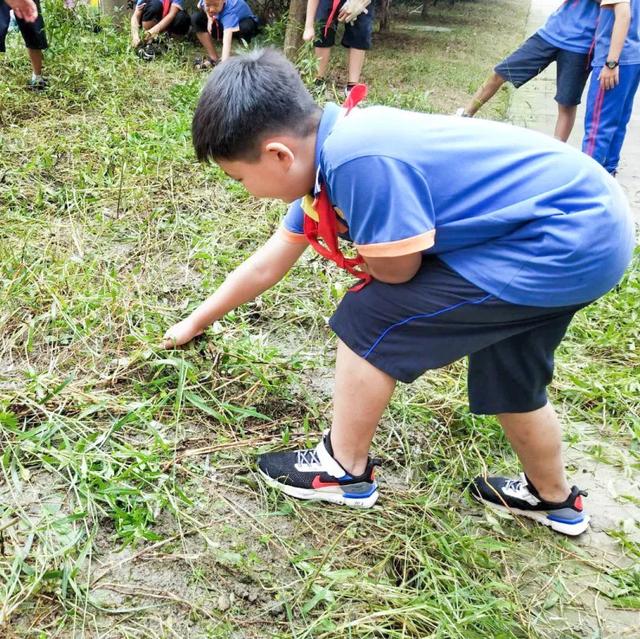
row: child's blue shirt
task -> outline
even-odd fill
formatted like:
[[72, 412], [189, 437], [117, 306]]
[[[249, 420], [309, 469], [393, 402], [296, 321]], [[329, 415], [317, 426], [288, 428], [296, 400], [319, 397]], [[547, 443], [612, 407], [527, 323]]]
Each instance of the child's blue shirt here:
[[[632, 223], [625, 197], [615, 180], [590, 157], [546, 135], [497, 122], [414, 113], [383, 107], [355, 109], [347, 117], [337, 105], [327, 105], [321, 120], [316, 148], [318, 179], [326, 184], [332, 204], [340, 210], [346, 232], [341, 236], [350, 239], [363, 257], [393, 257], [421, 251], [435, 254], [463, 277], [493, 295], [511, 303], [547, 307], [577, 304], [597, 298], [618, 282], [630, 259], [634, 244]], [[293, 202], [283, 222], [282, 236], [293, 241], [304, 241], [302, 201]]]
[[537, 32], [544, 40], [561, 49], [576, 53], [589, 53], [593, 45], [600, 4], [594, 0], [564, 0], [558, 9], [550, 15], [545, 24]]
[[[244, 0], [225, 0], [223, 8], [216, 17], [223, 29], [232, 29], [236, 30], [239, 26], [240, 21], [245, 18], [251, 18], [256, 19], [251, 9]], [[202, 10], [205, 10], [204, 0], [200, 0], [199, 5]]]
[[[596, 42], [593, 61], [593, 67], [600, 67], [604, 65], [607, 59], [611, 41], [611, 37], [615, 18], [615, 13], [611, 5], [616, 3], [612, 0], [603, 0], [596, 35]], [[619, 65], [625, 65], [640, 64], [640, 0], [630, 0], [631, 21], [623, 49], [619, 59]]]

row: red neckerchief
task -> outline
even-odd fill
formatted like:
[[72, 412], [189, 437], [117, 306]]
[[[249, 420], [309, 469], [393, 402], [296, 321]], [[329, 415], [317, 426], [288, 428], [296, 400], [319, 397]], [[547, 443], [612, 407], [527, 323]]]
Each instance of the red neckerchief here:
[[[304, 218], [304, 234], [308, 242], [319, 254], [335, 263], [341, 268], [358, 278], [361, 282], [350, 289], [355, 292], [367, 285], [372, 279], [371, 275], [359, 268], [364, 263], [364, 259], [359, 255], [354, 258], [346, 258], [338, 246], [338, 233], [336, 212], [328, 196], [326, 185], [321, 182], [320, 189], [313, 202], [313, 208], [318, 217], [317, 221], [305, 213]], [[359, 84], [353, 87], [343, 105], [347, 109], [346, 116], [367, 95], [367, 87], [363, 84]]]
[[166, 17], [166, 16], [169, 12], [172, 2], [172, 0], [163, 0], [162, 13], [162, 18]]
[[336, 13], [339, 5], [342, 0], [333, 0], [332, 8], [326, 23], [324, 31], [324, 37], [326, 38], [330, 27], [332, 23]]

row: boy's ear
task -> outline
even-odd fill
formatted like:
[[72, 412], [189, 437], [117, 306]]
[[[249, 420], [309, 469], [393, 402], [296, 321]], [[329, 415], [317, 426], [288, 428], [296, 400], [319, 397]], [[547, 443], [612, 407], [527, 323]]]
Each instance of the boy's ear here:
[[287, 170], [295, 160], [295, 156], [291, 148], [282, 142], [273, 141], [265, 144], [265, 151], [268, 153], [273, 155], [279, 162], [283, 162]]

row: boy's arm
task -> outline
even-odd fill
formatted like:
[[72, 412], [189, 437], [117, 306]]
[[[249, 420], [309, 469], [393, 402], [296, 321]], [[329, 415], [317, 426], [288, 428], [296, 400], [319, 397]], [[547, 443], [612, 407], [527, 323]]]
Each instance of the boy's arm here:
[[139, 31], [142, 19], [142, 11], [145, 5], [141, 4], [135, 7], [131, 17], [131, 41], [133, 47], [137, 47], [140, 43], [140, 36]]
[[230, 57], [231, 53], [233, 33], [234, 33], [234, 29], [227, 28], [223, 30], [221, 61], [224, 61]]
[[418, 252], [402, 256], [381, 258], [365, 257], [366, 271], [375, 279], [384, 283], [393, 284], [398, 284], [406, 282], [412, 279], [420, 268], [422, 261], [422, 253]]
[[[607, 61], [618, 61], [624, 45], [627, 35], [629, 29], [631, 16], [630, 11], [630, 4], [628, 1], [620, 2], [604, 2], [600, 5], [604, 8], [612, 5], [615, 16], [614, 24], [612, 30], [610, 45], [607, 58]], [[608, 90], [614, 88], [619, 82], [619, 68], [617, 65], [613, 70], [604, 65], [599, 75], [600, 87], [604, 90]]]
[[319, 0], [307, 0], [305, 24], [303, 35], [303, 41], [312, 41], [315, 37], [315, 18], [317, 11]]
[[147, 32], [149, 35], [154, 36], [164, 32], [171, 24], [173, 20], [177, 14], [181, 9], [177, 4], [171, 4], [169, 11], [165, 17], [163, 18]]
[[280, 281], [300, 257], [309, 244], [303, 243], [294, 243], [284, 240], [279, 230], [255, 253], [229, 274], [221, 286], [205, 301], [185, 319], [171, 327], [165, 334], [163, 344], [164, 348], [172, 348], [188, 342], [194, 337], [202, 333], [206, 327], [235, 308], [251, 300]]

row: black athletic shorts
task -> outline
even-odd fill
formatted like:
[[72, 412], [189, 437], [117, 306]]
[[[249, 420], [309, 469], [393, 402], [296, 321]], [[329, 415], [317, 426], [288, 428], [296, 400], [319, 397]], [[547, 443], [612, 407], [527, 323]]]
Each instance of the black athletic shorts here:
[[[370, 49], [372, 44], [372, 35], [374, 15], [374, 2], [371, 2], [367, 8], [367, 12], [359, 15], [353, 24], [344, 23], [344, 33], [341, 44], [345, 47], [366, 50]], [[319, 34], [318, 38], [314, 43], [314, 47], [325, 48], [333, 47], [335, 41], [338, 24], [337, 18], [341, 8], [346, 0], [340, 2], [326, 36], [324, 34], [327, 21], [331, 12], [333, 0], [320, 0], [316, 13], [316, 20], [318, 24]]]
[[[16, 18], [17, 23], [21, 33], [26, 47], [35, 50], [43, 50], [48, 48], [48, 45], [45, 33], [45, 27], [40, 5], [39, 0], [34, 0], [38, 10], [38, 16], [35, 22], [27, 22], [21, 19]], [[6, 52], [5, 42], [9, 27], [10, 19], [10, 7], [2, 0], [0, 0], [0, 52]]]
[[[186, 11], [181, 10], [176, 13], [170, 25], [166, 30], [167, 33], [178, 36], [184, 36], [189, 32], [191, 21], [189, 16]], [[162, 19], [163, 5], [162, 0], [146, 0], [142, 12], [142, 22], [158, 22]]]
[[347, 293], [330, 321], [331, 328], [350, 349], [395, 379], [404, 382], [412, 382], [428, 369], [440, 368], [465, 356], [469, 356], [468, 391], [471, 412], [482, 414], [496, 414], [506, 412], [528, 412], [543, 407], [547, 401], [546, 388], [553, 376], [555, 351], [563, 337], [574, 314], [588, 304], [546, 308], [512, 304], [497, 298], [464, 279], [435, 256], [425, 256], [420, 270], [410, 281], [402, 284], [389, 284], [373, 281], [359, 291]]

